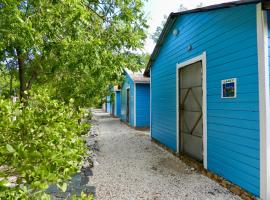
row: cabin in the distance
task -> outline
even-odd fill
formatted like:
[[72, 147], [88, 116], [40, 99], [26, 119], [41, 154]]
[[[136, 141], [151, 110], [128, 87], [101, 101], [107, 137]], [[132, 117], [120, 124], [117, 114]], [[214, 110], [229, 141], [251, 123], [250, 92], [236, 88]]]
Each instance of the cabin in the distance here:
[[111, 115], [115, 117], [119, 117], [120, 119], [121, 113], [121, 88], [120, 90], [119, 86], [114, 86], [112, 89], [111, 99], [112, 107], [111, 111]]
[[121, 120], [126, 123], [132, 127], [140, 129], [143, 128], [149, 128], [150, 124], [150, 79], [143, 76], [143, 72], [133, 72], [125, 68], [125, 78], [121, 88]]

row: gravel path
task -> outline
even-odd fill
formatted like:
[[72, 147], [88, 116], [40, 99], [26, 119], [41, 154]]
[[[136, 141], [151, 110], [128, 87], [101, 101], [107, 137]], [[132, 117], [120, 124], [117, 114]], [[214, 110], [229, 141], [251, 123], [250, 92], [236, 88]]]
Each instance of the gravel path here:
[[95, 125], [98, 136], [97, 137], [99, 149], [95, 158], [93, 172], [93, 176], [91, 176], [88, 185], [96, 187], [96, 199], [115, 199], [120, 200], [125, 199], [129, 200], [136, 199], [153, 199], [157, 200], [161, 199], [168, 200], [174, 199], [189, 200], [204, 200], [208, 199], [229, 200], [240, 200], [240, 197], [234, 195], [215, 182], [191, 169], [178, 159], [155, 144], [151, 143], [148, 132], [137, 131], [130, 128], [119, 121], [119, 119], [109, 117], [108, 114], [103, 113], [99, 110], [94, 110]]

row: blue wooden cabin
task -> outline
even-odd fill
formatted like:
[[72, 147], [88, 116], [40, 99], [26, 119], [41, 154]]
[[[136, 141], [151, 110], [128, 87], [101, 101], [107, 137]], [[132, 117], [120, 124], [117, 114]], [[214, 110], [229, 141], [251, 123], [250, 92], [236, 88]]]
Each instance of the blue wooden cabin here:
[[144, 77], [142, 72], [133, 72], [125, 68], [125, 78], [121, 88], [121, 120], [127, 123], [131, 126], [135, 128], [148, 128], [150, 124], [150, 78]]
[[121, 113], [121, 91], [118, 86], [114, 86], [113, 89], [113, 91], [112, 91], [114, 95], [113, 94], [114, 99], [112, 104], [113, 108], [111, 112], [112, 115], [116, 117], [119, 117], [120, 119]]
[[105, 108], [105, 112], [110, 113], [111, 111], [111, 101], [110, 96], [106, 96], [105, 100], [106, 99], [105, 106], [106, 110]]
[[151, 78], [151, 138], [171, 148], [174, 152], [186, 154], [195, 159], [202, 162], [206, 169], [219, 175], [241, 187], [264, 200], [270, 200], [270, 116], [269, 83], [269, 51], [270, 9], [269, 1], [247, 0], [216, 5], [177, 13], [171, 13], [152, 54], [144, 75]]
[[109, 90], [109, 93], [106, 97], [106, 107], [105, 111], [111, 115], [115, 117], [119, 117], [120, 119], [121, 111], [121, 103], [120, 105], [121, 99], [121, 91], [118, 86], [110, 86], [108, 90]]

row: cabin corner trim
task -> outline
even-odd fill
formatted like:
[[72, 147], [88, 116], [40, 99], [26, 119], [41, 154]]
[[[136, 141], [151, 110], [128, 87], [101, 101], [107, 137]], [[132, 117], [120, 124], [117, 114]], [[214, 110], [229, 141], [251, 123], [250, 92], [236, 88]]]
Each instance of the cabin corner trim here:
[[136, 94], [137, 96], [136, 91], [136, 84], [134, 81], [134, 127], [136, 127], [137, 120], [136, 119], [136, 112], [137, 108], [136, 103]]
[[259, 107], [260, 129], [260, 196], [262, 200], [270, 199], [270, 151], [268, 150], [270, 147], [270, 122], [269, 124], [270, 116], [270, 112], [269, 89], [269, 71], [268, 48], [268, 37], [267, 22], [267, 18], [266, 11], [263, 11], [261, 3], [259, 3], [256, 8], [257, 32], [257, 40], [258, 62], [258, 69], [259, 91]]

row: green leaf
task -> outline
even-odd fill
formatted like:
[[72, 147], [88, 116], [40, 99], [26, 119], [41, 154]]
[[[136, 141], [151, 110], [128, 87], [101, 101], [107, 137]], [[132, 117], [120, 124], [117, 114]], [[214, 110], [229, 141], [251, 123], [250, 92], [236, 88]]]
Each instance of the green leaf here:
[[10, 144], [6, 144], [6, 149], [7, 149], [9, 153], [14, 153], [15, 151], [15, 150]]
[[69, 101], [70, 103], [74, 103], [74, 99], [72, 97]]
[[67, 183], [63, 183], [62, 185], [58, 184], [57, 185], [61, 190], [62, 192], [66, 192], [68, 184], [67, 186]]
[[0, 180], [0, 188], [1, 186], [4, 187], [2, 186], [7, 187], [6, 185], [9, 183], [8, 180], [4, 179]]
[[[20, 63], [26, 70], [21, 74], [24, 79], [25, 99], [14, 103], [10, 100], [11, 90], [13, 95], [23, 95], [20, 90], [19, 71], [17, 67], [7, 67], [5, 62], [0, 63], [0, 84], [1, 88], [0, 105], [0, 143], [5, 145], [0, 146], [0, 161], [19, 174], [22, 179], [17, 181], [27, 188], [17, 187], [0, 192], [0, 199], [7, 199], [1, 193], [9, 194], [11, 199], [33, 199], [30, 191], [42, 191], [49, 184], [63, 182], [79, 170], [86, 148], [81, 136], [86, 133], [88, 128], [81, 119], [84, 113], [79, 108], [88, 108], [102, 105], [105, 96], [109, 95], [108, 86], [121, 84], [124, 79], [122, 75], [125, 66], [135, 71], [143, 67], [148, 60], [138, 53], [146, 37], [146, 21], [144, 17], [143, 0], [113, 1], [113, 7], [110, 0], [102, 1], [88, 1], [82, 0], [60, 1], [48, 1], [44, 0], [38, 1], [6, 0], [1, 2], [0, 45], [0, 59], [18, 63], [18, 59], [22, 59]], [[68, 186], [64, 184], [60, 186], [64, 191]], [[106, 10], [106, 12], [101, 11], [100, 6]], [[16, 115], [16, 120], [11, 119]], [[145, 62], [138, 62], [145, 59]]]

